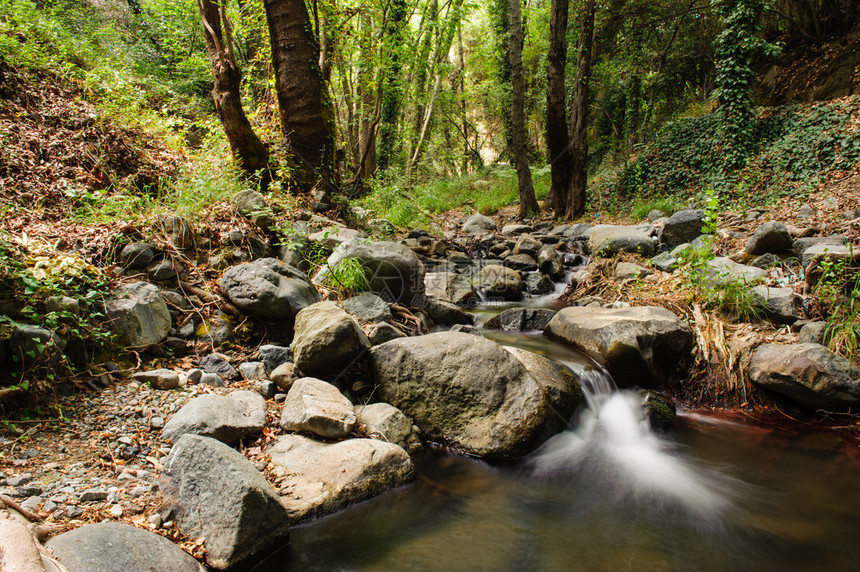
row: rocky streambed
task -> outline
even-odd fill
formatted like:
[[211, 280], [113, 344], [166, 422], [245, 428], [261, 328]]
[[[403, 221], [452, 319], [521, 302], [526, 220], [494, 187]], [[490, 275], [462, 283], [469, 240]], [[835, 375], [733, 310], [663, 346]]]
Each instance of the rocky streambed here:
[[[10, 516], [3, 521], [19, 541], [3, 555], [47, 570], [52, 557], [71, 570], [169, 570], [201, 566], [188, 552], [210, 569], [242, 569], [286, 545], [292, 527], [394, 489], [415, 487], [416, 461], [441, 449], [462, 457], [509, 462], [531, 456], [581, 412], [596, 363], [606, 369], [620, 386], [665, 390], [690, 381], [685, 370], [701, 349], [701, 330], [685, 317], [661, 307], [582, 296], [562, 310], [542, 308], [566, 289], [573, 293], [587, 277], [589, 259], [613, 260], [614, 280], [635, 282], [655, 273], [672, 274], [683, 252], [701, 241], [703, 211], [684, 211], [637, 226], [532, 224], [498, 227], [495, 220], [477, 214], [463, 221], [462, 228], [441, 238], [418, 230], [399, 240], [370, 240], [348, 227], [307, 228], [301, 240], [275, 254], [265, 241], [219, 275], [220, 297], [188, 283], [179, 264], [145, 243], [129, 243], [118, 255], [128, 279], [105, 309], [115, 331], [140, 352], [167, 345], [188, 356], [158, 369], [136, 367], [129, 382], [109, 370], [91, 382], [107, 387], [58, 400], [63, 421], [24, 438], [4, 439], [3, 491]], [[841, 260], [855, 266], [854, 250], [831, 237], [796, 239], [785, 225], [766, 222], [757, 226], [741, 254], [710, 259], [703, 268], [709, 284], [749, 287], [763, 311], [774, 321], [803, 325], [803, 344], [764, 344], [749, 348], [745, 367], [751, 383], [813, 410], [848, 411], [860, 402], [860, 370], [821, 345], [813, 323], [804, 323], [798, 291], [786, 286], [762, 257], [785, 260], [793, 254], [811, 281], [824, 260]], [[508, 332], [537, 331], [584, 357], [579, 363], [547, 359], [544, 348], [497, 343], [480, 335], [486, 326]], [[370, 292], [336, 302], [321, 299], [340, 284], [336, 270], [344, 260], [356, 260]], [[161, 220], [159, 229], [179, 248], [195, 249], [200, 241], [189, 224]], [[301, 268], [300, 249], [316, 244], [331, 251], [327, 266], [310, 278]], [[242, 353], [229, 347], [249, 332], [234, 324], [240, 319], [270, 332], [268, 341]], [[475, 308], [510, 307], [476, 329]], [[675, 406], [666, 395], [650, 394], [651, 409], [661, 414]], [[223, 313], [201, 322], [200, 303], [217, 305]], [[31, 331], [11, 340], [10, 350], [33, 336]], [[27, 526], [14, 512], [43, 524]], [[33, 538], [47, 541], [47, 552]]]

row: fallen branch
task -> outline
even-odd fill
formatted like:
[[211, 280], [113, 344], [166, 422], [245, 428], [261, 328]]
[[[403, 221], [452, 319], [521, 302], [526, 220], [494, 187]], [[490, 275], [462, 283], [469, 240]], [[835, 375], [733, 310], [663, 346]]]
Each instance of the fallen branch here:
[[206, 290], [185, 281], [179, 281], [180, 287], [185, 291], [196, 296], [205, 302], [213, 303], [222, 311], [236, 318], [245, 318], [240, 310], [230, 303]]
[[0, 501], [9, 508], [16, 511], [30, 521], [42, 522], [42, 518], [24, 508], [8, 496], [0, 494]]

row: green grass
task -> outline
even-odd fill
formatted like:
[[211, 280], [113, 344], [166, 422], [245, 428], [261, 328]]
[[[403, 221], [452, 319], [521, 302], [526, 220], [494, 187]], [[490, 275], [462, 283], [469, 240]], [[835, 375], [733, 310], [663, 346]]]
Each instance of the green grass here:
[[677, 197], [656, 197], [654, 198], [637, 198], [630, 206], [628, 212], [632, 213], [633, 218], [637, 220], [645, 219], [652, 210], [658, 210], [662, 212], [664, 216], [670, 216], [675, 212], [687, 208], [686, 204]]

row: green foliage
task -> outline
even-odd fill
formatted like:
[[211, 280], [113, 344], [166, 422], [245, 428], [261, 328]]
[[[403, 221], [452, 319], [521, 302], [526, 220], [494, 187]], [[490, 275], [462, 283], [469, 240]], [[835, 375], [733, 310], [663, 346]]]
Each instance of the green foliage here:
[[817, 272], [821, 273], [813, 294], [825, 305], [828, 315], [824, 338], [833, 350], [844, 355], [849, 359], [854, 359], [857, 355], [857, 349], [860, 344], [860, 271], [856, 268], [851, 268], [846, 260], [824, 257], [817, 264]]
[[341, 260], [333, 266], [327, 266], [326, 283], [332, 290], [336, 297], [343, 298], [351, 296], [357, 293], [369, 290], [369, 286], [361, 260], [356, 258], [346, 258]]
[[645, 219], [650, 212], [654, 210], [660, 211], [666, 216], [671, 216], [674, 212], [685, 209], [684, 204], [674, 197], [651, 197], [647, 198], [641, 197], [634, 200], [630, 208], [633, 218], [639, 220]]

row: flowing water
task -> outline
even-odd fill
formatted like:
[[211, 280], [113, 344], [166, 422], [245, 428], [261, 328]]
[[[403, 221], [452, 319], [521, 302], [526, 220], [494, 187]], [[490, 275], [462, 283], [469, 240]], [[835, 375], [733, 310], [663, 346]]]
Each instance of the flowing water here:
[[800, 432], [681, 412], [677, 427], [668, 434], [653, 433], [645, 419], [637, 392], [616, 390], [612, 379], [589, 359], [536, 333], [483, 332], [496, 341], [544, 354], [574, 369], [582, 380], [587, 404], [569, 424], [569, 429], [552, 438], [530, 457], [514, 464], [497, 465], [433, 450], [416, 460], [417, 482], [331, 516], [293, 528], [291, 547], [260, 565], [259, 570], [357, 570], [380, 571], [422, 570], [743, 571], [860, 570], [860, 454], [831, 433]]

